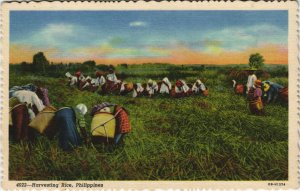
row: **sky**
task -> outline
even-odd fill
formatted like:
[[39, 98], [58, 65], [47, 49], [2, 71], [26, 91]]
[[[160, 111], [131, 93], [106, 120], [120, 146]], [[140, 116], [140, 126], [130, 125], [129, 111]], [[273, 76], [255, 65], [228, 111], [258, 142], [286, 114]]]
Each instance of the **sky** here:
[[267, 64], [288, 64], [288, 11], [283, 11], [10, 11], [10, 63], [31, 62], [34, 54], [40, 51], [44, 52], [48, 60], [52, 62], [82, 62], [88, 60], [95, 60], [97, 64], [115, 64], [126, 63], [130, 64], [147, 63], [198, 64], [248, 64], [249, 54], [258, 53], [263, 55]]

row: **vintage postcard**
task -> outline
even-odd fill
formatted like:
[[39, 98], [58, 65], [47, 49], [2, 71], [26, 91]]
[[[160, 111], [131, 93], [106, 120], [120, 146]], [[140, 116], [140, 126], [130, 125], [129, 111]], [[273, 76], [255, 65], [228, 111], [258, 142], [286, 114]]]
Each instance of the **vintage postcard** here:
[[74, 190], [91, 189], [95, 190], [190, 189], [298, 189], [298, 154], [297, 77], [298, 73], [297, 2], [145, 2], [134, 2], [56, 2], [2, 3], [2, 68], [3, 72], [2, 85], [3, 92], [1, 129], [2, 135], [4, 173], [2, 185], [3, 189], [38, 190]]

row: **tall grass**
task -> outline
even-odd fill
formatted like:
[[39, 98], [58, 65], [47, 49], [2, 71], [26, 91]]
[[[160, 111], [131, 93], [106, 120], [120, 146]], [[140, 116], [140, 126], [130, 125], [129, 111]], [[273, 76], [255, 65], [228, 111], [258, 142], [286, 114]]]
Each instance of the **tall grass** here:
[[[208, 79], [207, 83], [210, 93], [209, 97], [194, 96], [186, 98], [176, 99], [160, 96], [152, 98], [143, 97], [134, 99], [129, 95], [125, 96], [111, 95], [102, 95], [66, 87], [66, 79], [35, 76], [31, 75], [21, 76], [10, 76], [10, 86], [31, 83], [42, 83], [49, 91], [50, 100], [55, 107], [73, 106], [79, 103], [85, 103], [90, 110], [93, 105], [106, 101], [115, 103], [124, 106], [130, 113], [132, 132], [127, 135], [123, 144], [117, 145], [83, 145], [71, 152], [64, 152], [58, 146], [57, 138], [50, 140], [40, 135], [33, 145], [10, 142], [9, 147], [9, 179], [14, 180], [287, 180], [288, 176], [288, 109], [286, 105], [272, 104], [266, 106], [266, 116], [252, 116], [247, 107], [247, 103], [244, 97], [235, 95], [226, 82], [226, 76], [218, 74], [214, 71], [204, 71], [206, 73], [194, 72]], [[144, 80], [141, 78], [128, 78], [128, 80]], [[190, 77], [186, 80], [192, 82], [197, 79]], [[90, 123], [91, 118], [88, 114], [85, 119]]]

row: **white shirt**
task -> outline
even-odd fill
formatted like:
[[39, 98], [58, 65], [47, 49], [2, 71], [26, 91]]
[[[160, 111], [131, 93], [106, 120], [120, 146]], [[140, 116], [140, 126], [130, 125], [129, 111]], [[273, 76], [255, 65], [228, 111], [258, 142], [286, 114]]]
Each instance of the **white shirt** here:
[[127, 82], [122, 82], [120, 89], [120, 92], [123, 92], [125, 89], [125, 84], [126, 86]]
[[84, 88], [92, 85], [93, 86], [103, 86], [101, 85], [105, 84], [106, 81], [104, 77], [103, 76], [95, 78], [92, 78], [88, 76], [85, 80], [86, 81], [89, 79], [92, 81], [88, 82], [84, 83], [86, 84], [81, 88]]
[[71, 78], [70, 76], [69, 85], [72, 86], [76, 85], [78, 81], [77, 78], [78, 77], [72, 76]]
[[73, 76], [68, 72], [64, 75], [69, 78], [69, 85], [71, 86], [76, 85], [78, 80], [76, 76]]
[[196, 93], [199, 93], [201, 91], [199, 90], [204, 91], [206, 89], [205, 85], [199, 80], [197, 80], [196, 83], [193, 84], [192, 91]]
[[84, 87], [83, 85], [82, 89], [87, 87], [91, 85], [89, 82], [85, 82]]
[[156, 82], [154, 80], [152, 86], [151, 85], [150, 87], [148, 83], [146, 89], [149, 94], [152, 95], [156, 92], [154, 91], [158, 91], [158, 86]]
[[93, 78], [91, 80], [91, 84], [95, 86], [101, 86], [106, 83], [104, 82], [106, 81], [104, 77], [102, 75], [101, 77]]
[[179, 89], [176, 85], [175, 87], [175, 91], [176, 93], [180, 93], [184, 92], [184, 93], [188, 92], [189, 88], [190, 89], [186, 83], [184, 82], [186, 81], [180, 80], [182, 82], [183, 86], [180, 88]]
[[171, 91], [172, 86], [168, 78], [166, 77], [161, 81], [163, 81], [161, 85], [160, 92], [161, 93], [165, 93], [169, 94], [170, 89]]
[[101, 85], [105, 84], [106, 81], [104, 77], [102, 76], [100, 77], [98, 77], [95, 81], [95, 85], [98, 86], [103, 86]]
[[144, 91], [144, 88], [143, 88], [141, 83], [136, 83], [137, 88], [133, 90], [133, 97], [137, 97], [138, 93], [140, 93]]
[[254, 87], [254, 84], [257, 79], [256, 75], [254, 74], [250, 75], [248, 77], [247, 86], [246, 84], [247, 88], [247, 93], [249, 91], [251, 87]]
[[84, 79], [86, 80], [84, 81], [91, 80], [93, 79], [89, 76], [88, 76]]
[[33, 106], [34, 104], [37, 108], [39, 112], [43, 110], [46, 107], [43, 104], [42, 100], [40, 100], [38, 96], [34, 92], [25, 90], [20, 90], [13, 93], [13, 97], [15, 97], [22, 103], [28, 103], [26, 104]]
[[119, 80], [118, 80], [115, 74], [116, 73], [111, 73], [113, 74], [108, 74], [107, 77], [107, 79], [116, 83], [119, 83], [121, 81]]
[[81, 81], [85, 81], [85, 78], [83, 74], [81, 74], [78, 79]]

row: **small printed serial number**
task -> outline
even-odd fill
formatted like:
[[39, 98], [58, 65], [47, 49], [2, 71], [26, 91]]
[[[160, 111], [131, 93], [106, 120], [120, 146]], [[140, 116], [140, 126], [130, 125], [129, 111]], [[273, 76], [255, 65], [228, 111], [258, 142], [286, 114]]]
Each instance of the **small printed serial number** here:
[[268, 186], [285, 186], [285, 183], [268, 183]]
[[17, 183], [16, 186], [19, 187], [27, 187], [27, 183]]

